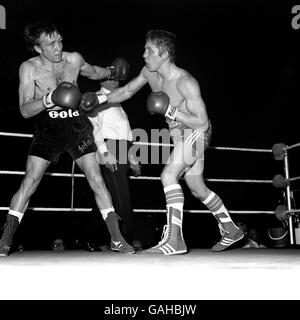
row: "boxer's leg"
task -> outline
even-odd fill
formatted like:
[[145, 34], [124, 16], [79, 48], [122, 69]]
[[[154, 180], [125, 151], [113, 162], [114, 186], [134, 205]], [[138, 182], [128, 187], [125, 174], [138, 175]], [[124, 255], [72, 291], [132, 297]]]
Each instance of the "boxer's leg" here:
[[76, 162], [79, 167], [85, 175], [92, 190], [93, 190], [96, 202], [99, 209], [106, 224], [108, 229], [111, 236], [111, 249], [123, 253], [133, 253], [135, 252], [134, 248], [129, 245], [124, 238], [121, 233], [119, 227], [119, 216], [115, 213], [112, 202], [111, 197], [106, 187], [103, 179], [101, 174], [99, 166], [96, 160], [95, 152], [91, 152], [93, 153], [88, 153], [81, 157], [76, 160]]
[[71, 122], [68, 124], [70, 133], [76, 135], [77, 139], [72, 143], [70, 145], [68, 151], [71, 156], [85, 175], [90, 186], [94, 194], [95, 200], [98, 207], [106, 224], [111, 237], [111, 249], [123, 253], [135, 253], [134, 248], [128, 244], [122, 235], [119, 226], [119, 220], [120, 218], [114, 209], [109, 191], [108, 191], [101, 173], [99, 165], [96, 160], [96, 153], [97, 147], [94, 142], [92, 125], [85, 114], [81, 114], [81, 116], [77, 118], [73, 118]]
[[14, 195], [11, 201], [10, 205], [10, 209], [8, 213], [6, 222], [2, 237], [0, 241], [0, 256], [7, 256], [9, 253], [13, 238], [13, 236], [28, 206], [30, 198], [33, 194], [38, 186], [43, 176], [45, 171], [49, 167], [50, 162], [41, 158], [34, 156], [28, 156], [25, 175], [18, 190]]
[[223, 251], [236, 242], [242, 239], [244, 235], [241, 229], [236, 226], [232, 220], [228, 211], [224, 205], [220, 197], [212, 191], [207, 188], [203, 179], [204, 161], [204, 154], [210, 142], [212, 131], [211, 124], [208, 128], [203, 134], [197, 134], [197, 130], [190, 135], [187, 135], [186, 143], [191, 144], [198, 157], [197, 161], [187, 170], [184, 177], [187, 185], [193, 195], [201, 201], [212, 213], [218, 222], [219, 227], [222, 237], [220, 241], [211, 249], [214, 251]]
[[201, 201], [212, 213], [218, 222], [218, 223], [222, 236], [221, 240], [217, 244], [213, 246], [212, 251], [221, 251], [226, 249], [233, 244], [243, 238], [243, 234], [242, 230], [237, 227], [232, 220], [230, 215], [223, 202], [219, 196], [208, 188], [205, 184], [202, 174], [204, 165], [204, 160], [199, 159], [186, 173], [184, 178], [188, 187], [193, 195]]
[[187, 252], [187, 248], [183, 237], [182, 226], [183, 216], [184, 194], [178, 181], [180, 177], [196, 160], [196, 156], [191, 147], [188, 145], [182, 140], [177, 141], [171, 154], [165, 166], [161, 175], [161, 179], [164, 189], [166, 199], [167, 215], [167, 224], [164, 230], [164, 235], [162, 241], [156, 246], [145, 251], [147, 252], [152, 253], [162, 253], [166, 255], [182, 254]]

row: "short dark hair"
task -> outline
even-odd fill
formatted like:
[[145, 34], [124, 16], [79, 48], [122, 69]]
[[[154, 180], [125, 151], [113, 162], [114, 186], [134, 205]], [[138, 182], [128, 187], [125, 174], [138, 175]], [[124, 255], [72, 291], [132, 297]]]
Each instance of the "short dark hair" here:
[[170, 59], [170, 61], [174, 63], [175, 62], [176, 54], [176, 35], [171, 32], [164, 30], [149, 30], [146, 35], [146, 41], [151, 41], [159, 50], [160, 55], [161, 55], [166, 51], [168, 52]]
[[33, 23], [26, 26], [24, 30], [24, 39], [28, 50], [34, 53], [35, 52], [34, 47], [39, 44], [39, 39], [42, 34], [46, 34], [44, 35], [49, 36], [56, 32], [59, 33], [56, 27], [53, 23], [45, 21], [40, 21]]

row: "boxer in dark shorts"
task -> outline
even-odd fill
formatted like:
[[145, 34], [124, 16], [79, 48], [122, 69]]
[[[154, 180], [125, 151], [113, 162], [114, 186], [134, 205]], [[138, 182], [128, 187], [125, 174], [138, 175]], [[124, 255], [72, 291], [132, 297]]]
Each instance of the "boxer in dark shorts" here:
[[20, 112], [24, 118], [37, 117], [36, 129], [27, 159], [25, 175], [19, 188], [12, 198], [0, 244], [0, 256], [8, 256], [12, 242], [13, 236], [27, 209], [31, 197], [38, 186], [45, 172], [52, 161], [57, 161], [61, 153], [68, 152], [87, 178], [89, 185], [94, 193], [96, 203], [106, 224], [111, 237], [111, 249], [123, 253], [135, 253], [134, 249], [125, 240], [120, 231], [118, 222], [119, 218], [113, 207], [110, 195], [106, 187], [96, 160], [96, 146], [93, 139], [92, 126], [84, 112], [80, 109], [82, 98], [81, 93], [77, 86], [77, 77], [81, 75], [93, 80], [98, 80], [110, 77], [118, 77], [124, 60], [118, 60], [118, 64], [105, 68], [88, 64], [78, 52], [66, 52], [62, 50], [62, 37], [54, 25], [47, 22], [38, 22], [25, 28], [24, 36], [28, 48], [36, 55], [22, 63], [19, 69], [19, 98]]
[[59, 155], [64, 152], [67, 151], [74, 161], [84, 155], [92, 152], [96, 152], [97, 149], [93, 137], [93, 128], [85, 113], [81, 113], [77, 110], [71, 112], [67, 110], [59, 111], [52, 110], [43, 112], [39, 117], [36, 127], [37, 129], [34, 134], [32, 143], [29, 152], [30, 155], [40, 157], [49, 161], [58, 161]]

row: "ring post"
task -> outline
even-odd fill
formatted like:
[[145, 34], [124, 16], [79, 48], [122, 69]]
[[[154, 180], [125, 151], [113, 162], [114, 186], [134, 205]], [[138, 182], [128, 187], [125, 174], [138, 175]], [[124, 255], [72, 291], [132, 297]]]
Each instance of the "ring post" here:
[[[293, 217], [291, 214], [288, 219], [289, 230], [290, 234], [290, 244], [294, 245], [294, 238], [293, 221]], [[285, 178], [288, 179], [289, 179], [289, 169], [288, 158], [288, 154], [289, 153], [285, 152], [284, 164]], [[287, 184], [286, 189], [287, 204], [288, 210], [291, 210], [291, 197], [290, 184]]]

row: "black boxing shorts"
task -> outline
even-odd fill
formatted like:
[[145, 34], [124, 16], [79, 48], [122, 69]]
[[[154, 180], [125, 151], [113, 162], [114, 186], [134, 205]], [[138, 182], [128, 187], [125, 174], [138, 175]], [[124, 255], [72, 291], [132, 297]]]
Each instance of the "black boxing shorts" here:
[[97, 148], [93, 136], [93, 127], [87, 116], [77, 110], [67, 109], [63, 109], [61, 110], [57, 110], [45, 111], [39, 115], [36, 124], [36, 129], [29, 151], [29, 155], [36, 156], [52, 162], [52, 161], [56, 162], [61, 154], [66, 151], [70, 154], [73, 160], [75, 160], [91, 152], [96, 152]]

